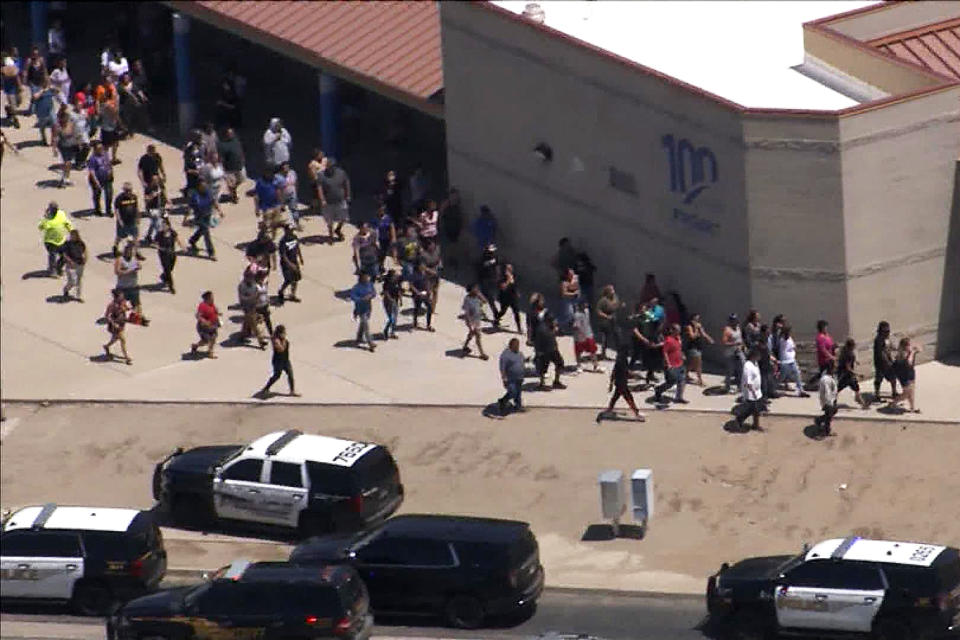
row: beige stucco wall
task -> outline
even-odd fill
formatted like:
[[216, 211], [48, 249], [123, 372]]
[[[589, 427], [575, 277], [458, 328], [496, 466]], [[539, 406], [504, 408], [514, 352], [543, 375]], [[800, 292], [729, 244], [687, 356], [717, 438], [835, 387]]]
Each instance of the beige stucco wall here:
[[956, 161], [960, 153], [960, 86], [948, 90], [842, 118], [840, 122], [843, 174], [844, 223], [851, 329], [857, 340], [870, 336], [880, 318], [888, 319], [896, 331], [920, 337], [930, 355], [937, 336], [941, 308]]
[[[678, 288], [688, 306], [701, 310], [715, 329], [730, 310], [742, 313], [749, 301], [748, 264], [741, 123], [735, 110], [639, 73], [623, 65], [467, 3], [441, 3], [450, 183], [460, 188], [469, 211], [488, 203], [501, 223], [500, 251], [518, 264], [525, 291], [540, 290], [555, 294], [556, 285], [549, 264], [560, 237], [569, 236], [574, 244], [587, 250], [598, 265], [598, 286], [612, 280], [629, 300], [640, 291], [645, 271], [655, 272], [662, 289]], [[669, 152], [663, 137], [672, 135], [677, 147], [686, 139], [693, 150], [710, 149], [717, 163], [717, 182], [713, 181], [709, 161], [705, 159], [705, 188], [689, 204], [682, 201], [693, 189], [689, 151], [685, 151], [685, 190], [671, 191]], [[636, 194], [627, 193], [610, 186], [610, 166], [633, 177]], [[555, 152], [552, 163], [541, 163], [530, 151], [539, 142], [547, 142]]]
[[[662, 289], [679, 289], [689, 309], [702, 311], [709, 328], [717, 332], [728, 312], [757, 307], [768, 317], [778, 311], [787, 314], [801, 339], [811, 338], [817, 318], [829, 318], [835, 337], [852, 335], [865, 345], [881, 315], [897, 328], [936, 326], [941, 306], [945, 248], [958, 139], [956, 128], [957, 95], [946, 93], [883, 107], [855, 116], [745, 113], [642, 72], [607, 56], [470, 3], [441, 3], [450, 183], [459, 188], [472, 218], [481, 204], [490, 205], [499, 221], [501, 253], [517, 264], [523, 291], [557, 292], [549, 262], [564, 235], [591, 254], [599, 269], [597, 286], [614, 281], [624, 298], [634, 299], [648, 270], [656, 273]], [[879, 225], [909, 254], [940, 249], [941, 255], [874, 273], [873, 265], [889, 255]], [[684, 139], [684, 188], [670, 169], [669, 148], [678, 153]], [[705, 159], [701, 184], [692, 184], [696, 154], [717, 160], [716, 182]], [[632, 181], [633, 194], [611, 186], [611, 166]], [[541, 141], [553, 148], [553, 162], [540, 162], [531, 151]]]
[[744, 141], [746, 148], [747, 203], [751, 270], [751, 297], [753, 306], [769, 314], [784, 312], [799, 339], [805, 341], [814, 337], [817, 319], [829, 319], [834, 335], [845, 335], [847, 331], [842, 182], [838, 124], [836, 116], [747, 115], [744, 125]]

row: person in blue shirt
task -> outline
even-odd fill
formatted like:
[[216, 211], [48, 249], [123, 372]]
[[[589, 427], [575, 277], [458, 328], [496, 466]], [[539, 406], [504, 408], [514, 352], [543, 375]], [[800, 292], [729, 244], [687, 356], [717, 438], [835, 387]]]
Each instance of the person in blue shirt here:
[[33, 106], [37, 117], [36, 125], [40, 132], [41, 141], [44, 146], [48, 144], [45, 132], [46, 129], [52, 129], [59, 104], [59, 91], [51, 86], [49, 79], [45, 79], [43, 87], [40, 91], [34, 98]]
[[370, 280], [369, 273], [360, 273], [359, 281], [350, 289], [350, 298], [354, 304], [354, 317], [359, 321], [356, 339], [357, 347], [365, 343], [371, 352], [376, 351], [370, 335], [369, 324], [372, 306], [372, 301], [376, 294], [374, 287]]
[[258, 218], [263, 220], [272, 235], [279, 224], [279, 214], [282, 208], [281, 204], [280, 191], [276, 178], [275, 171], [270, 171], [256, 179], [254, 193], [255, 213]]
[[214, 210], [222, 219], [224, 215], [213, 195], [210, 191], [205, 181], [201, 181], [197, 184], [197, 189], [190, 197], [189, 203], [196, 225], [196, 230], [188, 241], [189, 249], [192, 254], [197, 254], [197, 243], [202, 236], [210, 260], [217, 260], [210, 234], [210, 228], [216, 224], [213, 218]]

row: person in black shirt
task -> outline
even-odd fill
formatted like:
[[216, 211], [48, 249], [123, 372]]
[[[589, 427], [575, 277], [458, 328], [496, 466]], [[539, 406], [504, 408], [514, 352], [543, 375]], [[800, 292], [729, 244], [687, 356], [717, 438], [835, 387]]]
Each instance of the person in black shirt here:
[[125, 238], [130, 238], [136, 251], [139, 243], [139, 229], [140, 213], [137, 197], [130, 182], [125, 182], [121, 192], [115, 199], [114, 206], [116, 213], [116, 232], [113, 252], [114, 258], [119, 255], [119, 244]]
[[299, 241], [291, 224], [287, 224], [284, 228], [284, 233], [278, 244], [278, 250], [280, 265], [284, 281], [278, 292], [278, 304], [283, 304], [287, 287], [291, 287], [291, 294], [289, 301], [300, 302], [296, 294], [298, 282], [301, 278], [301, 267], [304, 263]]
[[166, 178], [161, 155], [157, 152], [155, 144], [149, 144], [146, 148], [146, 153], [142, 155], [138, 162], [138, 175], [144, 190], [148, 187], [151, 181], [154, 176], [159, 176], [161, 184], [165, 184]]
[[225, 180], [229, 195], [229, 200], [235, 205], [238, 201], [238, 187], [244, 182], [244, 174], [245, 158], [242, 145], [233, 128], [228, 128], [218, 143], [217, 149], [221, 159], [225, 173]]
[[383, 338], [386, 340], [391, 338], [396, 339], [396, 327], [402, 296], [401, 281], [397, 273], [394, 269], [390, 269], [384, 276], [382, 290], [382, 302], [386, 318], [386, 323], [383, 332]]
[[594, 275], [596, 271], [596, 267], [589, 256], [586, 252], [580, 252], [577, 256], [575, 271], [579, 281], [581, 292], [580, 299], [592, 310], [595, 302], [594, 293]]
[[523, 330], [521, 325], [519, 307], [519, 296], [512, 263], [505, 263], [501, 271], [498, 283], [500, 308], [494, 320], [494, 325], [499, 326], [500, 320], [506, 313], [508, 309], [512, 310], [517, 329], [517, 333], [522, 333]]
[[200, 131], [196, 129], [191, 132], [191, 136], [184, 148], [183, 157], [184, 172], [186, 181], [186, 185], [183, 191], [183, 195], [189, 199], [193, 192], [195, 192], [200, 181], [200, 169], [203, 163], [202, 144], [202, 135]]
[[160, 227], [160, 221], [164, 214], [165, 202], [165, 196], [160, 177], [158, 174], [154, 174], [145, 188], [144, 193], [144, 208], [150, 220], [150, 224], [141, 244], [146, 245], [152, 244]]
[[497, 251], [497, 247], [493, 244], [489, 244], [483, 251], [478, 269], [478, 280], [481, 292], [486, 299], [495, 318], [500, 315], [495, 302], [498, 292], [498, 281], [500, 270], [500, 263]]
[[245, 252], [246, 257], [251, 261], [256, 263], [263, 269], [270, 270], [276, 268], [276, 246], [270, 236], [270, 233], [262, 223], [257, 238], [248, 245]]
[[605, 411], [599, 412], [595, 422], [600, 423], [604, 417], [613, 414], [616, 402], [622, 397], [633, 412], [636, 420], [645, 421], [644, 415], [640, 414], [628, 385], [629, 377], [629, 365], [626, 350], [619, 350], [617, 357], [610, 379], [608, 390], [614, 392]]
[[880, 388], [883, 381], [888, 380], [891, 386], [891, 398], [897, 398], [897, 377], [893, 367], [893, 349], [890, 339], [891, 330], [888, 321], [881, 321], [878, 326], [873, 345], [873, 356], [875, 372], [874, 387], [875, 392], [874, 397], [874, 402], [880, 402]]
[[552, 317], [547, 316], [540, 319], [534, 333], [535, 357], [537, 369], [540, 379], [540, 389], [548, 389], [545, 380], [550, 363], [554, 364], [554, 381], [552, 385], [553, 389], [563, 389], [567, 387], [560, 381], [560, 373], [565, 365], [558, 348], [557, 337], [558, 328], [557, 323]]
[[176, 294], [172, 275], [176, 260], [176, 248], [184, 249], [184, 246], [180, 240], [178, 235], [172, 226], [168, 217], [163, 214], [160, 224], [160, 228], [156, 236], [158, 255], [161, 267], [161, 273], [160, 278], [161, 282], [167, 285], [171, 294]]
[[861, 395], [859, 384], [856, 373], [856, 344], [854, 338], [848, 338], [840, 351], [838, 358], [838, 381], [837, 393], [839, 394], [844, 388], [849, 387], [855, 392], [855, 399], [860, 406], [866, 410], [869, 406]]
[[63, 289], [63, 299], [70, 300], [70, 289], [76, 288], [76, 300], [82, 303], [82, 279], [84, 267], [87, 259], [87, 248], [81, 238], [78, 230], [74, 229], [70, 233], [69, 238], [64, 244], [61, 250], [61, 254], [65, 262], [66, 272], [66, 283]]

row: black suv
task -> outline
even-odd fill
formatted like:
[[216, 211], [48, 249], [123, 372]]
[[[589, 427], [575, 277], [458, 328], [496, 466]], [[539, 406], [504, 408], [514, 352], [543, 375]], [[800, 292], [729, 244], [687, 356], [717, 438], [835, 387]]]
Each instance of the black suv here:
[[404, 493], [397, 467], [388, 450], [380, 445], [302, 433], [298, 429], [267, 434], [246, 445], [203, 446], [186, 451], [179, 448], [155, 466], [152, 494], [162, 508], [172, 513], [174, 520], [205, 526], [211, 518], [296, 531], [303, 536], [334, 531], [354, 531], [380, 522], [394, 513], [402, 502]]
[[356, 567], [369, 589], [373, 608], [377, 614], [443, 614], [451, 625], [464, 628], [480, 627], [488, 616], [513, 613], [532, 607], [543, 589], [544, 572], [539, 560], [537, 541], [527, 523], [506, 520], [436, 515], [405, 515], [390, 519], [373, 531], [348, 537], [314, 538], [297, 545], [289, 559], [297, 563], [348, 563]]
[[354, 570], [345, 566], [317, 567], [300, 567], [286, 563], [272, 562], [253, 563], [239, 560], [219, 571], [202, 584], [162, 592], [130, 601], [107, 621], [107, 640], [131, 640], [143, 638], [245, 638], [299, 640], [318, 638], [340, 638], [346, 640], [368, 640], [373, 624], [366, 588]]
[[155, 589], [165, 575], [167, 558], [161, 534], [150, 513], [129, 509], [47, 505], [20, 508], [4, 521], [0, 541], [0, 594], [4, 602], [15, 600], [69, 602], [78, 613], [85, 615], [104, 615], [126, 600]]
[[707, 588], [707, 606], [713, 620], [732, 623], [736, 630], [755, 635], [770, 632], [787, 632], [815, 635], [819, 638], [844, 637], [860, 634], [888, 640], [907, 640], [915, 638], [960, 637], [960, 554], [956, 548], [927, 544], [873, 540], [852, 537], [824, 541], [796, 556], [777, 556], [750, 558], [730, 566], [724, 564], [718, 573], [709, 578]]

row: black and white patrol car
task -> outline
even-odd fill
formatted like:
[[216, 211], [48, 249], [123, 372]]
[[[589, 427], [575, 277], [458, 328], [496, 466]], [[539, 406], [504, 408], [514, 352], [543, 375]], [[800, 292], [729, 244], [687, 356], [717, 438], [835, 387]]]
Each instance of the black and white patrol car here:
[[712, 619], [733, 622], [736, 629], [752, 636], [760, 636], [769, 632], [812, 634], [819, 638], [856, 636], [861, 634], [884, 640], [904, 640], [917, 638], [960, 637], [960, 554], [956, 548], [927, 544], [850, 538], [823, 541], [796, 556], [777, 556], [750, 558], [730, 566], [724, 564], [719, 572], [709, 578], [707, 588], [707, 605]]
[[110, 612], [120, 603], [155, 589], [165, 575], [167, 558], [161, 535], [150, 513], [126, 509], [47, 505], [20, 508], [4, 521], [0, 538], [2, 572], [0, 576], [0, 595], [5, 603], [10, 600], [69, 602], [77, 612], [86, 615], [100, 615]]
[[386, 448], [379, 445], [303, 433], [297, 429], [265, 435], [247, 445], [202, 446], [186, 451], [178, 449], [156, 466], [153, 481], [153, 497], [178, 520], [206, 522], [210, 518], [282, 527], [306, 535], [336, 531], [358, 530], [379, 522], [393, 514], [402, 503], [404, 491], [396, 464]]

